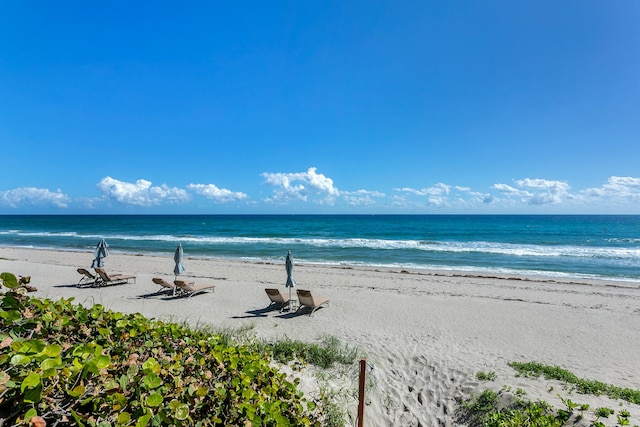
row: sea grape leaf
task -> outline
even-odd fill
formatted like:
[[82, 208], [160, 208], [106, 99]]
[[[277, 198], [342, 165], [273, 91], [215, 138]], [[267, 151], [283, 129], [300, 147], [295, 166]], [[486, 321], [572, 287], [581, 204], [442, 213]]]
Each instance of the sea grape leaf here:
[[155, 392], [149, 395], [146, 400], [147, 405], [151, 407], [156, 407], [162, 404], [163, 400], [163, 396], [159, 393]]
[[153, 389], [158, 387], [162, 385], [163, 381], [160, 377], [155, 374], [151, 373], [143, 377], [143, 384], [149, 389]]
[[98, 369], [104, 369], [108, 367], [111, 362], [111, 359], [109, 355], [102, 355], [95, 358], [94, 357], [95, 363]]
[[22, 315], [20, 311], [16, 310], [9, 310], [7, 311], [0, 311], [0, 317], [12, 322], [14, 322], [21, 319]]
[[0, 371], [0, 385], [3, 385], [7, 383], [11, 378], [9, 374], [8, 374], [4, 371]]
[[21, 385], [21, 391], [24, 393], [25, 389], [37, 387], [36, 386], [41, 383], [41, 378], [39, 374], [37, 373], [33, 373], [29, 375], [23, 380], [23, 381]]
[[161, 368], [158, 362], [153, 358], [149, 358], [149, 359], [145, 361], [142, 365], [142, 367], [145, 373], [152, 373], [156, 374], [160, 373]]
[[136, 427], [146, 427], [148, 424], [152, 416], [152, 413], [149, 411], [144, 415], [139, 418], [136, 424]]
[[32, 418], [37, 416], [37, 411], [35, 408], [31, 408], [25, 413], [24, 420], [27, 421], [32, 419]]
[[31, 362], [31, 358], [32, 357], [21, 354], [17, 354], [11, 357], [10, 363], [13, 365], [25, 365]]
[[62, 361], [60, 357], [56, 357], [54, 358], [50, 358], [43, 360], [41, 364], [41, 368], [43, 371], [54, 368], [59, 367], [62, 365]]
[[70, 391], [68, 391], [68, 394], [71, 396], [76, 398], [81, 396], [85, 393], [86, 389], [84, 385], [79, 385], [75, 387]]
[[58, 344], [53, 344], [45, 347], [44, 351], [43, 349], [44, 354], [48, 356], [49, 357], [56, 357], [60, 355], [62, 351], [62, 347]]
[[189, 412], [189, 408], [186, 404], [182, 403], [178, 405], [177, 405], [175, 409], [175, 418], [181, 421], [185, 420], [188, 418]]
[[2, 272], [4, 273], [0, 274], [0, 279], [2, 280], [2, 284], [8, 288], [12, 289], [18, 287], [19, 285], [18, 281], [16, 277], [16, 276], [11, 273], [6, 272]]
[[118, 424], [128, 424], [131, 419], [131, 415], [127, 412], [123, 412], [119, 414], [117, 420]]
[[43, 383], [39, 383], [38, 385], [32, 388], [28, 388], [24, 393], [24, 402], [29, 403], [36, 403], [40, 401], [41, 400], [42, 384]]

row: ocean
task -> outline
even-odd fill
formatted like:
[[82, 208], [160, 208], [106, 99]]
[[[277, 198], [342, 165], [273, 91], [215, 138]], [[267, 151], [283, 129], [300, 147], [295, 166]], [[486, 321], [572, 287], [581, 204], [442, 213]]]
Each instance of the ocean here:
[[640, 281], [640, 215], [615, 215], [2, 215], [0, 219], [0, 246], [53, 249], [92, 252], [100, 239], [106, 239], [112, 253], [172, 255], [178, 243], [182, 243], [186, 257], [227, 258], [284, 262], [287, 251], [291, 250], [295, 261], [324, 264], [463, 271], [493, 274], [541, 275], [557, 278], [587, 278], [629, 281]]

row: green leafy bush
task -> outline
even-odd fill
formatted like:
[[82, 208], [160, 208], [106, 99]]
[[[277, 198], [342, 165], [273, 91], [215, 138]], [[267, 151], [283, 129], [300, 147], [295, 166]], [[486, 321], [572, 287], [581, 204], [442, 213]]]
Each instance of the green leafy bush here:
[[[57, 422], [77, 426], [160, 425], [235, 425], [294, 426], [319, 425], [316, 403], [304, 399], [295, 382], [289, 382], [284, 375], [270, 366], [268, 357], [248, 347], [228, 345], [222, 337], [175, 324], [149, 320], [139, 314], [126, 314], [105, 310], [100, 304], [87, 308], [72, 303], [74, 299], [41, 300], [10, 291], [0, 296], [0, 425], [27, 422], [37, 415], [50, 424]], [[15, 277], [3, 272], [2, 283], [13, 285]]]

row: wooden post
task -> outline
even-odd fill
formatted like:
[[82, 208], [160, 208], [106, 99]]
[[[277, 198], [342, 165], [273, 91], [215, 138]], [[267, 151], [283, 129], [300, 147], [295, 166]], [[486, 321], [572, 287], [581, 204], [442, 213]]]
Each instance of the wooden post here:
[[358, 422], [357, 427], [364, 427], [364, 416], [365, 394], [365, 388], [366, 366], [366, 359], [362, 358], [360, 361], [359, 387], [359, 397], [358, 414], [357, 418]]

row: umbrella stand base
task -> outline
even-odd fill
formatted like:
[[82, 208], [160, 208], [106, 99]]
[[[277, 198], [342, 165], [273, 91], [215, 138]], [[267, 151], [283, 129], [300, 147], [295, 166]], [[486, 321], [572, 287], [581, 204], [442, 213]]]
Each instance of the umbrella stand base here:
[[281, 312], [288, 312], [297, 311], [299, 307], [299, 302], [297, 299], [293, 298], [288, 300], [290, 301], [282, 308]]

